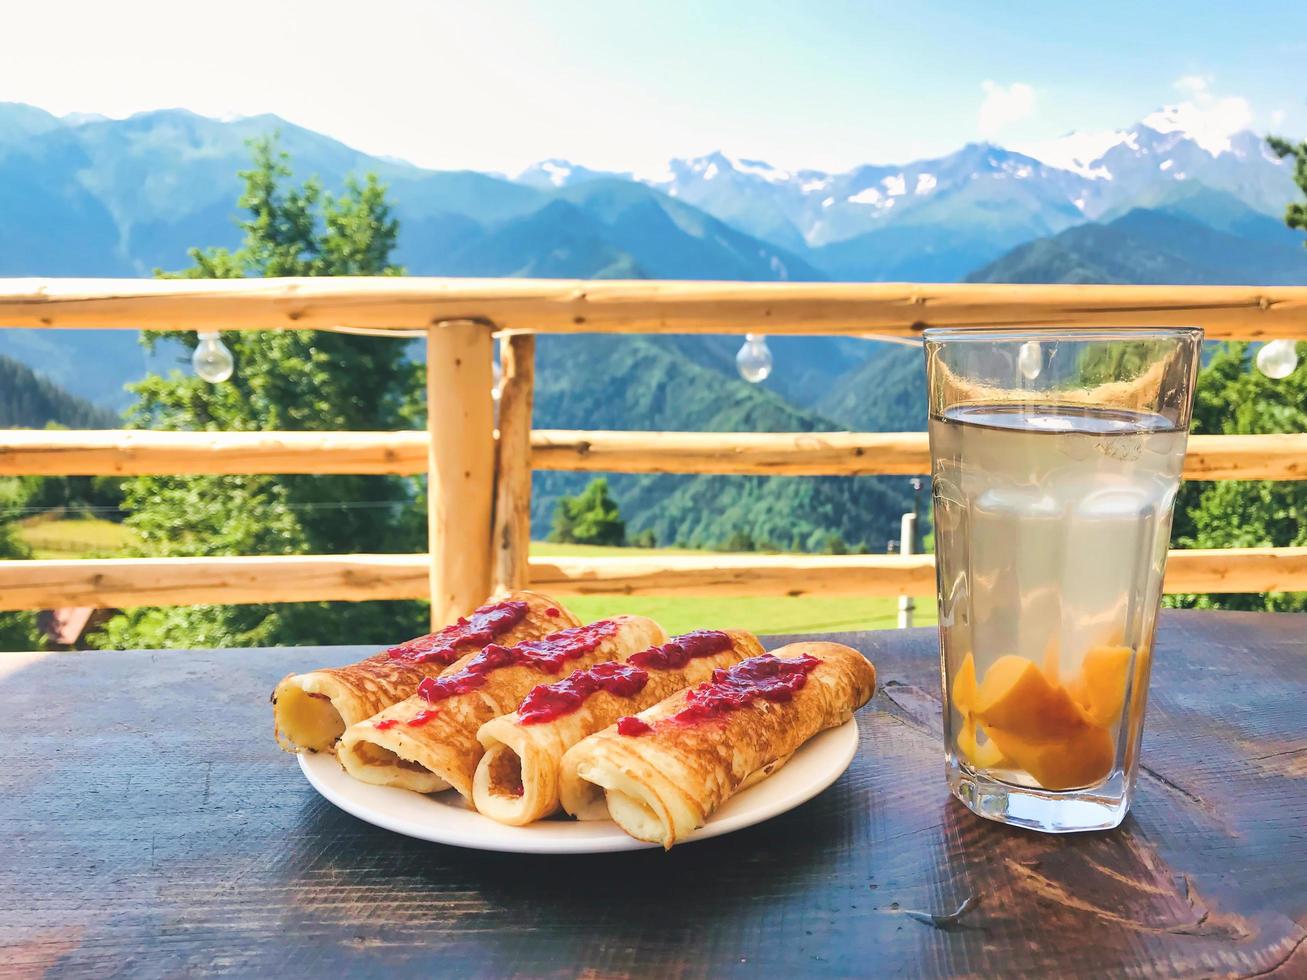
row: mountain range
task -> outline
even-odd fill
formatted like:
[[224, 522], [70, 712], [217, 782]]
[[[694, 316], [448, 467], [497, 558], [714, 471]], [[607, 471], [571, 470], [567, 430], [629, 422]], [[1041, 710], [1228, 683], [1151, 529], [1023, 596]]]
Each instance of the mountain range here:
[[[57, 117], [29, 105], [0, 104], [0, 276], [51, 275], [142, 276], [187, 265], [187, 247], [237, 244], [236, 207], [249, 139], [277, 131], [299, 179], [313, 174], [331, 191], [349, 175], [373, 171], [385, 182], [401, 228], [396, 258], [411, 274], [598, 278], [1219, 283], [1307, 283], [1307, 251], [1280, 218], [1296, 191], [1290, 169], [1250, 131], [1217, 138], [1184, 130], [1177, 110], [1162, 109], [1127, 129], [1011, 148], [973, 143], [945, 156], [898, 165], [869, 164], [846, 171], [786, 170], [719, 152], [671, 161], [660, 174], [602, 172], [565, 160], [545, 160], [512, 177], [468, 171], [433, 171], [365, 153], [271, 115], [220, 121], [182, 110], [160, 110], [117, 120], [91, 116]], [[543, 338], [536, 425], [695, 429], [919, 429], [925, 424], [919, 354], [910, 349], [841, 338], [770, 338], [778, 366], [761, 390], [738, 381], [733, 360], [739, 337]], [[711, 543], [724, 528], [783, 545], [837, 531], [848, 541], [878, 541], [905, 498], [901, 482], [761, 480], [727, 484], [715, 477], [632, 477], [613, 480], [633, 530], [654, 529], [661, 541]], [[129, 331], [0, 331], [0, 352], [30, 365], [73, 394], [116, 409], [130, 403], [122, 383], [177, 363], [176, 347], [145, 355]], [[534, 523], [541, 531], [554, 494], [576, 488], [578, 477], [540, 473]], [[603, 363], [618, 382], [593, 385], [594, 363]], [[791, 513], [793, 528], [781, 535], [775, 514]], [[865, 518], [846, 519], [861, 500]]]
[[143, 275], [185, 263], [185, 249], [199, 243], [234, 245], [233, 207], [250, 137], [278, 131], [299, 172], [337, 188], [348, 174], [372, 171], [388, 184], [403, 230], [399, 257], [414, 274], [594, 275], [745, 279], [958, 280], [1020, 244], [1089, 222], [1108, 222], [1135, 208], [1156, 208], [1216, 192], [1249, 214], [1278, 219], [1295, 192], [1290, 167], [1247, 131], [1217, 140], [1182, 129], [1176, 108], [1158, 110], [1127, 130], [1077, 135], [1015, 149], [972, 143], [946, 156], [896, 165], [868, 164], [843, 172], [785, 169], [720, 153], [669, 161], [664, 172], [650, 175], [604, 172], [562, 160], [541, 161], [512, 178], [468, 171], [433, 171], [357, 151], [329, 137], [269, 115], [219, 121], [182, 110], [159, 110], [117, 120], [94, 117], [56, 117], [30, 105], [0, 103], [0, 274]]
[[1251, 132], [1237, 133], [1222, 142], [1194, 136], [1180, 128], [1176, 108], [1161, 109], [1129, 129], [1103, 134], [1072, 134], [1023, 151], [973, 143], [947, 156], [895, 166], [865, 165], [840, 174], [814, 170], [782, 171], [762, 161], [734, 158], [721, 153], [670, 162], [665, 173], [651, 175], [605, 174], [561, 160], [543, 161], [518, 174], [517, 181], [542, 189], [573, 187], [604, 178], [639, 181], [695, 206], [763, 240], [804, 255], [827, 277], [844, 280], [956, 280], [1017, 245], [1089, 221], [1109, 220], [1129, 210], [1192, 195], [1196, 189], [1226, 193], [1253, 212], [1278, 218], [1294, 192], [1290, 170]]

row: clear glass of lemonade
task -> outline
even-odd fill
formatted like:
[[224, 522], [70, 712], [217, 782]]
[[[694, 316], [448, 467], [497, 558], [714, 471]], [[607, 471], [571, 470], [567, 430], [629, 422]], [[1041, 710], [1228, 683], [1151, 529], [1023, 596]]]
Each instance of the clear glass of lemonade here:
[[947, 771], [952, 792], [972, 811], [987, 818], [1051, 833], [1113, 828], [1126, 816], [1134, 792], [1155, 629], [1175, 497], [1179, 486], [1202, 338], [1200, 329], [962, 329], [925, 331]]

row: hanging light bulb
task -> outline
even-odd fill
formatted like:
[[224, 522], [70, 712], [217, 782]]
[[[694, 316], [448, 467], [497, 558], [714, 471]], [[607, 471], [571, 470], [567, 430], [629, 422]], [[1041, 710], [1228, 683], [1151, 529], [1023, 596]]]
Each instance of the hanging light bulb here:
[[1018, 354], [1018, 368], [1022, 376], [1028, 380], [1034, 380], [1039, 376], [1042, 370], [1042, 353], [1040, 344], [1036, 341], [1027, 341], [1021, 345]]
[[192, 364], [197, 375], [202, 379], [212, 384], [224, 382], [232, 376], [235, 364], [232, 352], [221, 340], [217, 331], [202, 331], [197, 334], [199, 341], [192, 355]]
[[774, 364], [773, 356], [762, 334], [746, 334], [746, 339], [736, 356], [737, 368], [742, 378], [751, 383], [758, 383], [764, 380], [771, 374]]
[[1297, 368], [1298, 358], [1295, 342], [1290, 340], [1274, 340], [1261, 347], [1256, 354], [1255, 362], [1258, 369], [1266, 377], [1277, 380], [1287, 378]]

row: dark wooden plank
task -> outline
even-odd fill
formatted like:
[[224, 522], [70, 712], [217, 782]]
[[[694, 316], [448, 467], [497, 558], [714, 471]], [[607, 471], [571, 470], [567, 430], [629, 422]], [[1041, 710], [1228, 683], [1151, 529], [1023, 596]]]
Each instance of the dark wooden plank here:
[[[1148, 719], [1141, 793], [1134, 814], [1115, 832], [1054, 839], [976, 819], [948, 796], [942, 774], [936, 641], [932, 630], [841, 635], [876, 661], [884, 687], [860, 718], [863, 746], [846, 776], [816, 800], [763, 826], [673, 851], [569, 858], [493, 855], [421, 843], [374, 829], [321, 801], [273, 743], [267, 693], [284, 672], [354, 658], [348, 648], [50, 655], [0, 679], [0, 970], [20, 974], [136, 976], [218, 973], [295, 976], [339, 973], [429, 975], [980, 975], [1307, 976], [1307, 618], [1291, 616], [1186, 613], [1164, 615]], [[980, 899], [955, 928], [934, 928], [908, 912], [950, 913], [969, 897]]]

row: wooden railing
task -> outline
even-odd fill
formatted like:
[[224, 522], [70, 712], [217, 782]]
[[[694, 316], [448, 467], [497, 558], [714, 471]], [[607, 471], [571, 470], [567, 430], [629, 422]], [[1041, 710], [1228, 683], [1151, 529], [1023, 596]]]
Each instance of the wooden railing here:
[[[206, 329], [425, 329], [428, 337], [428, 432], [300, 432], [8, 431], [0, 433], [0, 474], [89, 475], [291, 473], [429, 474], [429, 554], [125, 559], [0, 562], [0, 609], [431, 597], [433, 620], [464, 611], [494, 588], [532, 584], [560, 594], [875, 595], [928, 594], [935, 588], [931, 556], [696, 555], [534, 559], [528, 558], [531, 469], [783, 475], [920, 474], [929, 470], [924, 433], [714, 433], [530, 431], [535, 333], [743, 333], [911, 336], [930, 326], [1204, 326], [1210, 339], [1307, 338], [1307, 288], [614, 282], [349, 278], [288, 280], [0, 280], [0, 326], [49, 328]], [[1171, 592], [1249, 592], [1307, 590], [1307, 548], [1255, 548], [1172, 552], [1165, 586]], [[1191, 439], [1184, 473], [1192, 479], [1307, 479], [1307, 434], [1200, 437]], [[499, 426], [494, 429], [491, 390], [493, 339], [503, 340]]]

